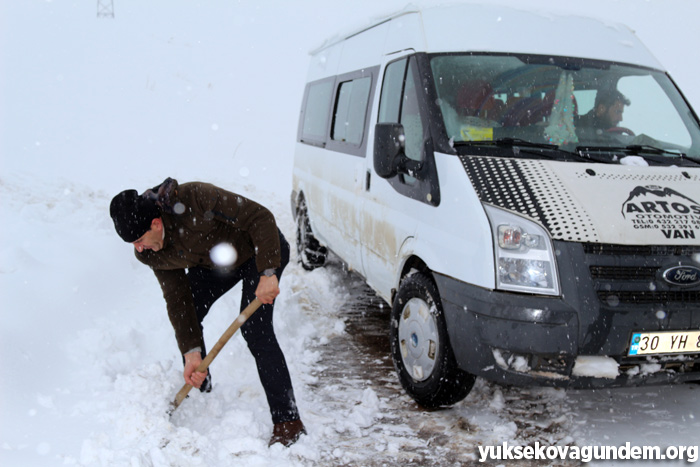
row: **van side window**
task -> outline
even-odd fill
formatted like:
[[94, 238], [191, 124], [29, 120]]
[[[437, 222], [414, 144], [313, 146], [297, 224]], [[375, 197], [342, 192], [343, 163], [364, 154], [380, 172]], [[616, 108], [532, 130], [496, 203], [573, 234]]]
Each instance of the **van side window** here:
[[430, 86], [421, 86], [421, 76], [424, 76], [427, 63], [425, 54], [420, 53], [400, 58], [387, 64], [384, 70], [380, 96], [377, 123], [398, 123], [402, 125], [405, 137], [405, 154], [408, 158], [422, 162], [422, 169], [418, 178], [401, 173], [387, 180], [394, 189], [403, 195], [430, 205], [437, 206], [440, 202], [440, 192], [434, 156], [433, 143], [428, 123], [429, 102], [435, 101], [437, 97]]
[[369, 76], [343, 82], [339, 85], [333, 120], [333, 125], [331, 135], [332, 140], [345, 142], [360, 145], [364, 136], [365, 120], [370, 92], [371, 78]]
[[[423, 126], [420, 114], [418, 98], [414, 77], [416, 64], [415, 59], [402, 59], [387, 65], [381, 96], [378, 122], [400, 123], [404, 126], [405, 140], [405, 152], [408, 157], [415, 160], [422, 160], [424, 136]], [[405, 175], [401, 179], [406, 183], [415, 183], [415, 178]]]
[[[424, 137], [423, 127], [420, 113], [417, 93], [414, 76], [415, 60], [411, 60], [409, 64], [409, 69], [406, 78], [401, 109], [401, 115], [399, 123], [403, 124], [405, 135], [405, 152], [408, 157], [414, 160], [420, 161], [422, 157]], [[406, 181], [414, 181], [413, 177], [406, 176]]]
[[407, 59], [404, 58], [388, 65], [385, 72], [384, 81], [382, 87], [378, 121], [380, 123], [398, 123], [401, 101], [401, 97], [403, 90], [403, 84], [405, 76]]
[[328, 125], [330, 104], [331, 103], [334, 81], [333, 79], [325, 79], [308, 85], [306, 96], [303, 106], [303, 118], [301, 132], [301, 140], [305, 142], [317, 142], [321, 143], [325, 142]]

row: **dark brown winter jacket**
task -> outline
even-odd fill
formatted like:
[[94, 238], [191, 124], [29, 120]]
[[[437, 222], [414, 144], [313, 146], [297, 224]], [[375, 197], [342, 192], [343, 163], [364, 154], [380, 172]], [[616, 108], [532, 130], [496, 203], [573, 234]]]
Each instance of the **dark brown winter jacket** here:
[[193, 182], [180, 185], [174, 179], [168, 179], [148, 193], [156, 199], [162, 213], [162, 219], [165, 231], [164, 247], [159, 251], [146, 250], [136, 254], [137, 259], [152, 268], [161, 286], [169, 317], [175, 332], [179, 348], [183, 354], [204, 344], [196, 315], [189, 283], [186, 277], [186, 268], [199, 266], [209, 268], [220, 267], [215, 265], [210, 256], [211, 249], [218, 244], [227, 243], [234, 247], [237, 257], [231, 268], [236, 268], [255, 255], [257, 270], [262, 273], [265, 269], [279, 267], [281, 262], [279, 236], [274, 216], [268, 209], [249, 199], [207, 183]]

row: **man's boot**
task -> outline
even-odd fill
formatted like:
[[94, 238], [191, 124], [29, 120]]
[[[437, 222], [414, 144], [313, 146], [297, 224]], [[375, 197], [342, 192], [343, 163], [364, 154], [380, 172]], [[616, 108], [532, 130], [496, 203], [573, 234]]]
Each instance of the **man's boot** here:
[[302, 434], [307, 434], [301, 419], [274, 424], [273, 433], [268, 446], [271, 446], [276, 443], [280, 443], [287, 447], [291, 446], [293, 444], [299, 439]]

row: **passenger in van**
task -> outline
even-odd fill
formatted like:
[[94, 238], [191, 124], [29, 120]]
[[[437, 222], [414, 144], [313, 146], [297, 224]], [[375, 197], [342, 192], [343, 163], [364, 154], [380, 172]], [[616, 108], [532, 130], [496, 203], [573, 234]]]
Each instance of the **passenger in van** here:
[[478, 79], [469, 81], [462, 85], [457, 94], [457, 110], [460, 115], [470, 117], [478, 117], [483, 120], [488, 121], [497, 121], [504, 109], [504, 103], [493, 96], [493, 89], [490, 83], [485, 80]]
[[597, 129], [606, 130], [618, 127], [623, 118], [624, 107], [630, 105], [630, 101], [620, 92], [616, 90], [610, 90], [602, 89], [597, 92], [593, 109], [577, 119], [576, 126], [589, 127]]
[[464, 134], [462, 130], [466, 127], [487, 128], [500, 127], [498, 121], [505, 106], [502, 101], [494, 97], [492, 87], [489, 82], [481, 79], [466, 81], [453, 96], [454, 107], [444, 98], [440, 101], [447, 132], [450, 138], [463, 139]]

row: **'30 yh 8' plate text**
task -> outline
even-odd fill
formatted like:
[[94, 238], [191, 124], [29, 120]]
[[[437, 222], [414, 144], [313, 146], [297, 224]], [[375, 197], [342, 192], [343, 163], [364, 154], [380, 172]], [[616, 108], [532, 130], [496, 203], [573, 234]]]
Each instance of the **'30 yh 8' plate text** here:
[[671, 331], [665, 332], [637, 333], [633, 333], [630, 345], [629, 356], [642, 355], [652, 355], [682, 353], [700, 353], [700, 330], [698, 331]]

